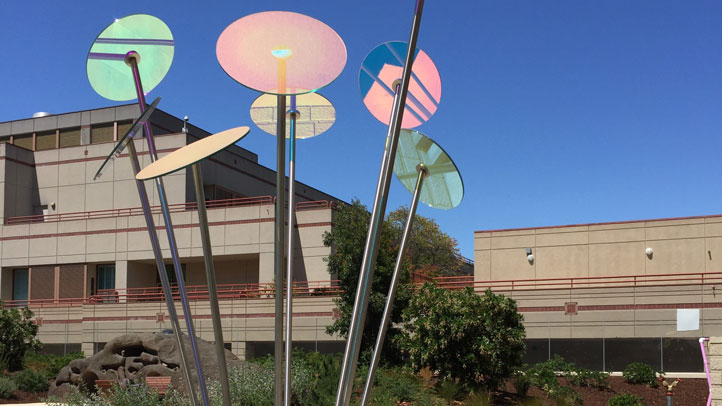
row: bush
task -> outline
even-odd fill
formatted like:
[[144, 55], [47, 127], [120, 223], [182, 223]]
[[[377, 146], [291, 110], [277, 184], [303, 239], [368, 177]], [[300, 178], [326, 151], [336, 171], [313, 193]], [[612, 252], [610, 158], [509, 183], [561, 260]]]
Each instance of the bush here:
[[555, 401], [556, 406], [575, 406], [582, 405], [583, 403], [582, 397], [575, 391], [571, 387], [563, 386], [558, 386], [550, 393], [550, 397]]
[[102, 395], [95, 393], [89, 394], [76, 389], [72, 390], [66, 397], [62, 404], [60, 401], [51, 399], [47, 403], [53, 406], [165, 406], [190, 406], [190, 402], [185, 395], [181, 394], [173, 389], [169, 390], [163, 398], [159, 399], [158, 393], [154, 390], [150, 388], [144, 383], [138, 384], [130, 384], [125, 388], [115, 385], [106, 393]]
[[25, 354], [23, 361], [23, 364], [26, 369], [31, 369], [39, 372], [43, 372], [49, 379], [55, 378], [63, 367], [68, 365], [72, 360], [85, 358], [85, 355], [81, 352], [73, 352], [63, 356], [58, 356], [50, 354], [41, 354], [34, 351], [30, 351]]
[[624, 379], [629, 383], [636, 384], [644, 384], [655, 388], [658, 386], [656, 373], [653, 368], [648, 365], [641, 362], [632, 362], [624, 369], [623, 374]]
[[8, 369], [13, 371], [22, 369], [22, 362], [26, 351], [37, 350], [43, 345], [36, 338], [38, 327], [31, 319], [33, 316], [33, 312], [27, 308], [18, 309], [14, 308], [7, 309], [0, 300], [0, 359], [4, 365], [0, 365], [0, 369]]
[[25, 369], [16, 375], [14, 379], [20, 390], [33, 393], [44, 392], [48, 390], [49, 383], [47, 375], [43, 372], [39, 372], [29, 369]]
[[585, 387], [608, 388], [609, 386], [608, 380], [609, 374], [605, 372], [597, 371], [592, 371], [582, 368], [577, 367], [570, 375], [566, 376], [571, 384], [577, 386]]
[[518, 396], [523, 398], [526, 397], [531, 385], [531, 381], [528, 375], [522, 371], [520, 371], [515, 374], [514, 387], [516, 392]]
[[642, 398], [628, 393], [624, 393], [626, 394], [621, 394], [610, 398], [608, 402], [608, 406], [643, 406], [644, 404]]
[[523, 317], [519, 314], [514, 300], [492, 293], [490, 289], [480, 295], [468, 287], [462, 290], [450, 291], [428, 283], [423, 285], [411, 299], [408, 306], [403, 312], [404, 330], [398, 340], [401, 347], [409, 357], [413, 369], [417, 372], [425, 367], [439, 372], [442, 378], [456, 380], [471, 389], [480, 385], [495, 390], [500, 383], [521, 367], [525, 350]]
[[11, 395], [13, 391], [17, 389], [17, 387], [14, 381], [6, 377], [0, 377], [0, 398], [4, 399], [8, 399]]

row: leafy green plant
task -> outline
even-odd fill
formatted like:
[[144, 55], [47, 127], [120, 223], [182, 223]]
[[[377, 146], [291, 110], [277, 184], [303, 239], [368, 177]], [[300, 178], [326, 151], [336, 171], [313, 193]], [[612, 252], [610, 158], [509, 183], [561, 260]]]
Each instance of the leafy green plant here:
[[113, 385], [110, 390], [102, 395], [95, 393], [89, 393], [76, 389], [72, 390], [61, 403], [58, 399], [51, 399], [47, 402], [53, 406], [191, 406], [187, 396], [171, 388], [161, 400], [157, 392], [149, 387], [144, 383], [138, 384], [131, 384], [124, 388], [118, 385]]
[[578, 393], [570, 387], [566, 386], [558, 386], [550, 393], [550, 397], [555, 401], [556, 406], [578, 406], [583, 404], [583, 400], [580, 394]]
[[480, 391], [472, 393], [469, 397], [464, 403], [465, 406], [489, 406], [493, 405], [493, 399], [491, 393], [487, 391]]
[[37, 372], [31, 369], [26, 369], [16, 374], [14, 379], [19, 389], [26, 392], [37, 393], [47, 391], [49, 384], [47, 375], [41, 372]]
[[514, 376], [514, 387], [517, 394], [518, 395], [523, 398], [526, 397], [531, 385], [531, 381], [528, 375], [522, 371], [518, 371]]
[[624, 393], [610, 398], [608, 402], [608, 406], [643, 406], [644, 404], [642, 398], [628, 393]]
[[632, 362], [624, 369], [623, 374], [624, 379], [629, 383], [636, 384], [644, 384], [655, 388], [658, 386], [657, 375], [652, 367], [642, 362]]
[[463, 387], [449, 378], [440, 382], [439, 383], [436, 389], [437, 395], [445, 401], [448, 405], [452, 405], [455, 400], [459, 399], [463, 391]]
[[43, 354], [32, 351], [27, 351], [23, 359], [23, 364], [26, 369], [31, 369], [36, 371], [45, 373], [49, 379], [55, 378], [63, 367], [68, 365], [72, 360], [84, 358], [86, 356], [81, 352], [72, 352], [64, 356], [58, 356], [51, 354]]
[[545, 362], [536, 364], [530, 368], [527, 372], [530, 382], [532, 385], [537, 387], [543, 391], [548, 396], [556, 388], [560, 386], [557, 380], [556, 372], [552, 364], [548, 362]]
[[24, 355], [28, 351], [40, 349], [42, 345], [37, 339], [38, 326], [32, 321], [33, 313], [29, 308], [6, 308], [0, 300], [0, 359], [6, 363], [8, 369], [13, 371], [22, 369], [22, 363]]
[[399, 335], [398, 342], [409, 358], [413, 370], [418, 371], [425, 367], [438, 372], [442, 378], [455, 380], [470, 389], [480, 386], [494, 389], [521, 367], [525, 350], [523, 318], [518, 312], [516, 302], [499, 294], [495, 294], [488, 290], [481, 294], [468, 287], [462, 290], [451, 291], [428, 283], [422, 286], [411, 299], [407, 308], [403, 310], [404, 332]]
[[17, 389], [17, 385], [12, 379], [5, 377], [0, 377], [0, 398], [7, 399], [11, 396], [13, 391]]
[[[392, 370], [380, 370], [375, 376], [377, 381], [372, 390], [372, 399], [381, 400], [380, 398], [386, 398], [390, 401], [397, 402], [414, 402], [423, 395], [424, 389], [422, 382], [416, 377], [403, 372], [397, 369]], [[367, 374], [362, 374], [364, 380]]]
[[609, 374], [605, 372], [597, 371], [592, 371], [582, 368], [575, 368], [570, 374], [566, 376], [571, 384], [577, 386], [585, 387], [608, 388], [609, 386], [608, 380]]

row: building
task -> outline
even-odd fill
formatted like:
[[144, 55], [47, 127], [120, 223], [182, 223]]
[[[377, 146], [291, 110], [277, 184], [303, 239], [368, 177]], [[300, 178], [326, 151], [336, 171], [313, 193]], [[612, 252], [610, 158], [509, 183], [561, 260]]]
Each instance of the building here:
[[527, 334], [527, 362], [532, 363], [559, 354], [587, 368], [621, 371], [630, 361], [643, 361], [662, 371], [703, 372], [698, 337], [722, 336], [722, 305], [717, 288], [722, 286], [722, 216], [695, 217], [503, 230], [477, 231], [474, 236], [474, 286], [480, 290], [489, 287], [516, 299], [524, 317]]
[[[159, 279], [128, 157], [123, 154], [108, 167], [97, 181], [92, 180], [98, 168], [140, 112], [137, 104], [118, 106], [0, 123], [0, 298], [8, 305], [28, 305], [35, 313], [41, 340], [51, 352], [83, 351], [89, 355], [110, 338], [126, 332], [160, 331], [171, 327], [159, 285]], [[213, 251], [219, 287], [226, 345], [241, 357], [266, 352], [273, 342], [273, 241], [275, 172], [258, 164], [257, 155], [236, 145], [202, 162]], [[340, 346], [338, 338], [325, 335], [325, 326], [331, 322], [333, 284], [322, 259], [331, 252], [322, 243], [322, 234], [332, 228], [335, 197], [298, 182], [297, 187], [297, 246], [294, 259], [300, 296], [295, 303], [294, 339], [301, 345], [335, 349]], [[196, 327], [201, 338], [213, 340], [205, 278], [192, 175], [188, 169], [164, 177], [186, 282], [191, 298]], [[184, 133], [183, 121], [158, 109], [151, 118], [159, 154], [172, 151], [210, 134], [190, 124]], [[135, 141], [143, 167], [150, 163], [144, 138]], [[159, 204], [155, 186], [148, 182], [151, 205]], [[163, 247], [168, 247], [163, 229], [158, 232]], [[155, 220], [158, 227], [164, 226], [159, 213]], [[168, 264], [171, 257], [167, 249], [162, 253]]]

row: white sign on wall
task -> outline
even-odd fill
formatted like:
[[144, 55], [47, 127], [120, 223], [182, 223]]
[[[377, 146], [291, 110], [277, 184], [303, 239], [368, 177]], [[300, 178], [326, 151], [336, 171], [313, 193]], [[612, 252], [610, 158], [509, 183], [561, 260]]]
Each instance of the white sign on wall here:
[[677, 331], [690, 331], [699, 330], [699, 309], [677, 309]]

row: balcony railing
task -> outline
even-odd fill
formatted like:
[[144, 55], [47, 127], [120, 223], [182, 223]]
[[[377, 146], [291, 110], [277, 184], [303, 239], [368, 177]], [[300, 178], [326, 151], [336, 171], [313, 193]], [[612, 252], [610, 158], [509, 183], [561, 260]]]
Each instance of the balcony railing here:
[[[7, 217], [5, 223], [9, 225], [19, 224], [97, 219], [143, 215], [142, 207], [113, 209], [81, 212], [59, 213], [55, 214]], [[257, 196], [218, 200], [212, 200], [205, 202], [208, 209], [224, 208], [259, 205], [270, 205], [275, 203], [275, 198], [271, 196]], [[317, 201], [304, 201], [296, 203], [296, 210], [305, 210], [335, 207], [335, 202], [327, 200], [321, 200]], [[193, 210], [197, 210], [197, 202], [185, 202], [187, 203], [171, 204], [169, 207], [171, 213]], [[161, 206], [151, 206], [151, 210], [153, 214], [161, 213]]]
[[[587, 277], [555, 278], [491, 281], [474, 281], [470, 276], [434, 278], [439, 287], [453, 290], [470, 287], [479, 293], [489, 288], [498, 293], [511, 292], [534, 291], [625, 288], [642, 288], [664, 286], [682, 287], [687, 286], [714, 285], [722, 283], [722, 271], [712, 273], [696, 273]], [[81, 306], [86, 304], [95, 305], [118, 303], [143, 303], [165, 301], [161, 287], [144, 287], [136, 288], [101, 290], [96, 294], [84, 298], [12, 300], [3, 302], [6, 307], [29, 307], [36, 308]], [[274, 298], [276, 286], [272, 283], [251, 283], [249, 284], [223, 284], [216, 286], [221, 300]], [[337, 280], [321, 281], [295, 282], [293, 287], [294, 295], [298, 297], [331, 296], [339, 296], [343, 291]], [[196, 301], [208, 300], [207, 285], [193, 285], [185, 287], [189, 300]], [[180, 298], [177, 287], [172, 287], [172, 293], [176, 301]], [[422, 286], [420, 281], [415, 287]]]

